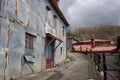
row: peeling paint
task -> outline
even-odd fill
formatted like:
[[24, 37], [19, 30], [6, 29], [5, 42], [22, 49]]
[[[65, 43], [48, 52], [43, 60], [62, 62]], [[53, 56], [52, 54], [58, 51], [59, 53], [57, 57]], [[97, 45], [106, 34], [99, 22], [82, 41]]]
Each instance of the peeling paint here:
[[[17, 21], [14, 19], [9, 19], [10, 22], [15, 23]], [[1, 16], [0, 14], [0, 18], [6, 19], [7, 21], [7, 17], [5, 16]]]
[[15, 9], [15, 15], [17, 18], [18, 12], [18, 0], [16, 0]]
[[0, 18], [8, 19], [7, 18], [6, 16], [1, 16], [0, 14]]
[[39, 22], [37, 18], [36, 29], [36, 33], [38, 36], [40, 31], [39, 30]]
[[16, 21], [15, 19], [10, 19], [9, 21], [13, 23], [17, 22]]
[[7, 80], [7, 76], [6, 78], [7, 74], [7, 71], [6, 71], [8, 63], [9, 57], [8, 49], [7, 51], [6, 49], [5, 56], [6, 61], [5, 64], [5, 68], [4, 72], [5, 74], [4, 80]]
[[2, 11], [3, 9], [2, 13], [3, 11], [4, 13], [5, 5], [6, 0], [4, 0], [3, 3], [3, 8]]
[[9, 57], [8, 48], [7, 48], [4, 50], [5, 54], [5, 61], [4, 74], [4, 80], [7, 80], [7, 70], [6, 72], [8, 63]]
[[20, 20], [20, 24], [23, 24], [23, 22], [24, 21]]
[[37, 26], [36, 29], [36, 33], [38, 36], [40, 31], [39, 30], [39, 26]]
[[28, 28], [30, 23], [30, 19], [28, 19], [28, 22], [25, 28], [27, 29]]
[[10, 24], [9, 22], [8, 29], [8, 38], [7, 49], [9, 46], [9, 42], [12, 35], [12, 33], [10, 28]]

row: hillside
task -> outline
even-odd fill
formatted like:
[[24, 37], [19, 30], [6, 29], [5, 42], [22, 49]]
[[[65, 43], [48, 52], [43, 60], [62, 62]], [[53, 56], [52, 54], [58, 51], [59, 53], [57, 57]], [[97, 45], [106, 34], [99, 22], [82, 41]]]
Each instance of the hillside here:
[[78, 28], [71, 32], [68, 32], [68, 36], [69, 35], [76, 39], [80, 41], [82, 40], [91, 39], [92, 35], [93, 36], [96, 38], [104, 39], [108, 40], [112, 40], [116, 41], [116, 38], [119, 34], [120, 36], [120, 26], [116, 26], [106, 25], [100, 25], [102, 26], [88, 27], [82, 27]]

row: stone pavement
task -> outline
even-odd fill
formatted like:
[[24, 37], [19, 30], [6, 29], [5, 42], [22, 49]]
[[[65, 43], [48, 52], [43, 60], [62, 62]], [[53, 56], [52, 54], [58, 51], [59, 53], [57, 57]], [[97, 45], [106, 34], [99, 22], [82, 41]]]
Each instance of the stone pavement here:
[[95, 68], [92, 63], [85, 54], [75, 53], [68, 53], [68, 59], [67, 59], [56, 67], [48, 71], [44, 72], [42, 72], [26, 76], [22, 78], [16, 80], [101, 80], [98, 74], [95, 69]]

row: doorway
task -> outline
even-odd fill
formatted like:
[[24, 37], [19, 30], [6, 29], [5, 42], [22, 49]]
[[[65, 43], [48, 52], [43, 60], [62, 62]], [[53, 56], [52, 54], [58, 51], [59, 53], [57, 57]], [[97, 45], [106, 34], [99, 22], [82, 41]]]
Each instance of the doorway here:
[[46, 64], [46, 69], [49, 69], [54, 67], [54, 53], [55, 49], [54, 51], [55, 45], [55, 39], [48, 36], [46, 38], [46, 48], [45, 52]]

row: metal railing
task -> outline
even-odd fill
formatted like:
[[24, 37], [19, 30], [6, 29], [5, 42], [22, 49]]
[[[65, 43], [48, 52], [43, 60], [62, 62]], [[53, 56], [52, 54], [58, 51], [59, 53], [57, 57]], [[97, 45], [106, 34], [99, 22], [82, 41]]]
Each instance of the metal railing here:
[[[119, 58], [119, 62], [117, 63], [120, 63], [120, 53], [112, 54], [107, 54], [104, 52], [100, 52], [98, 53], [89, 53], [89, 56], [92, 60], [97, 68], [97, 69], [100, 73], [102, 70], [103, 73], [103, 77], [102, 75], [103, 79], [104, 80], [109, 80], [108, 77], [112, 78], [112, 80], [120, 80], [120, 79], [119, 79], [114, 75], [109, 73], [110, 71], [114, 71], [119, 73], [120, 76], [120, 65], [117, 65], [109, 63], [106, 61], [106, 56], [117, 56]], [[107, 68], [109, 67], [112, 69]]]

